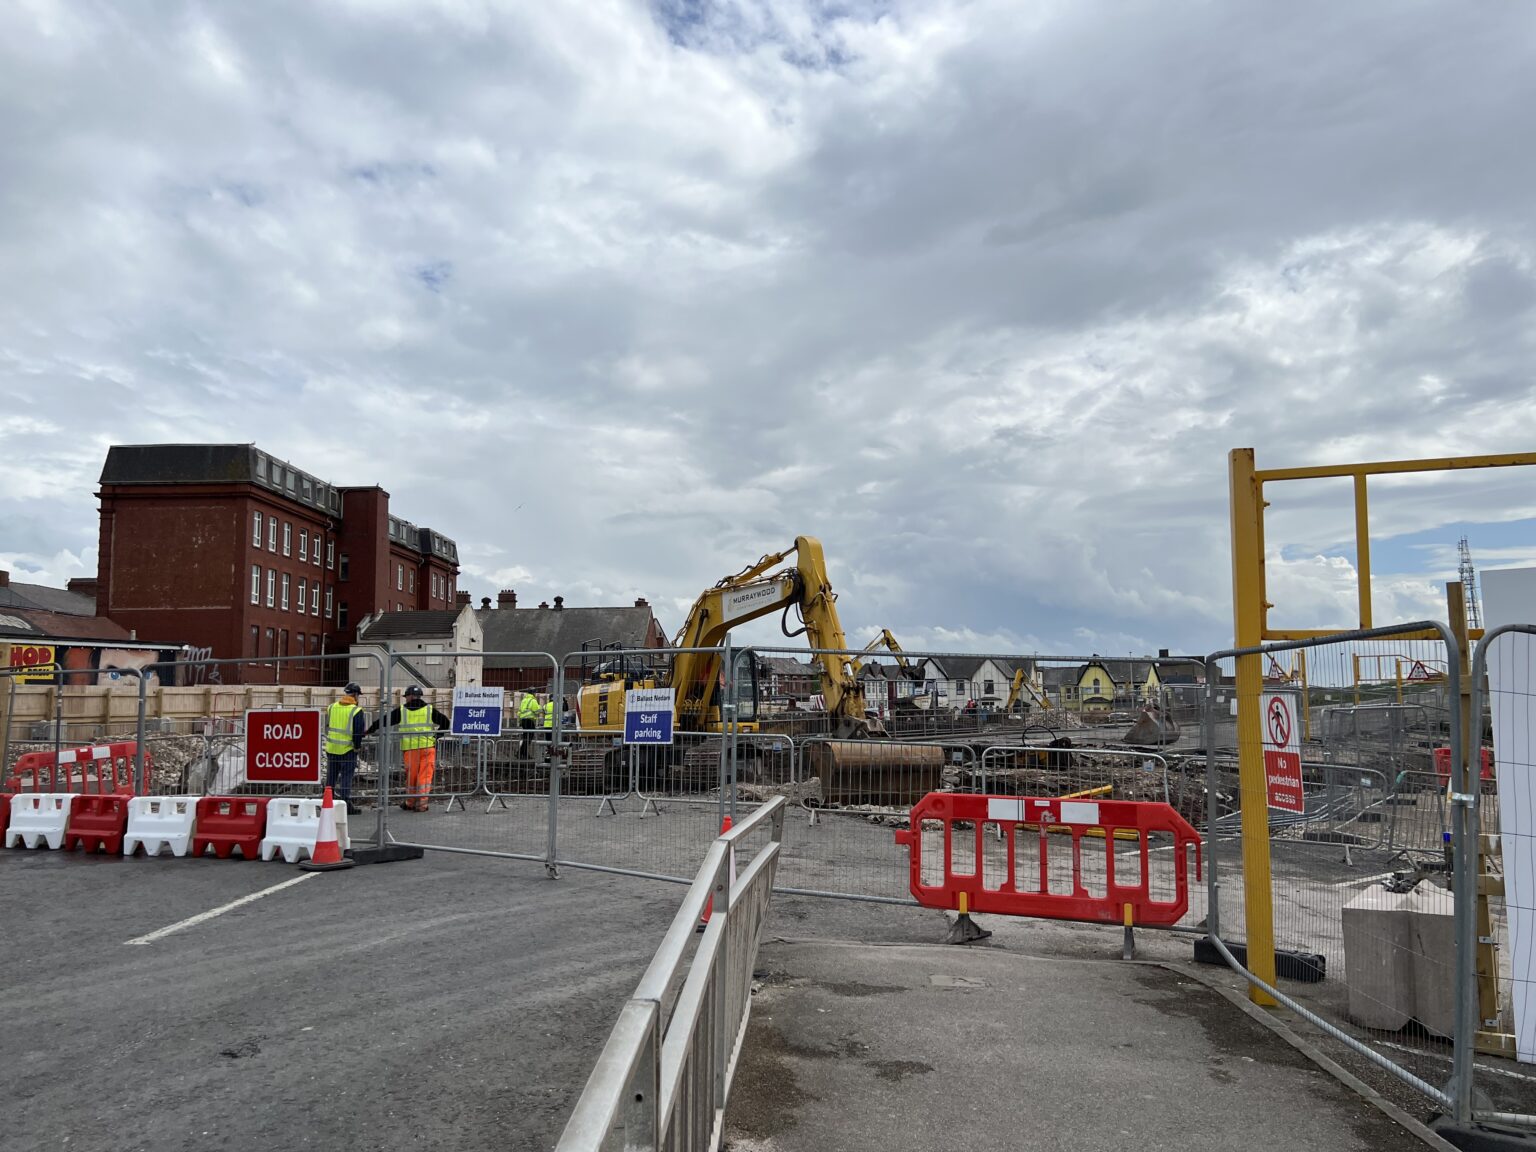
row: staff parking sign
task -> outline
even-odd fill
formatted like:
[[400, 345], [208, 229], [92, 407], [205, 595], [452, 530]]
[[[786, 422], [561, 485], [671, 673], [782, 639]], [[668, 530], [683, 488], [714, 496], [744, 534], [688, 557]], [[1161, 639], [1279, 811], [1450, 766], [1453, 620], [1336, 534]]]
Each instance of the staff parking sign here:
[[454, 687], [450, 732], [456, 736], [496, 737], [501, 734], [504, 699], [504, 689], [500, 687]]
[[624, 744], [669, 745], [673, 743], [673, 689], [627, 689], [625, 703]]

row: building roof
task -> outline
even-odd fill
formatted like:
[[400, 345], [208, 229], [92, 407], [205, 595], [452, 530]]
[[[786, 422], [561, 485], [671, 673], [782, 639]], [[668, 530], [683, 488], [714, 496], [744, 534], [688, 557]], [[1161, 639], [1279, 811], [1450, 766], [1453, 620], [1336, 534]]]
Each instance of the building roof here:
[[177, 645], [146, 643], [133, 639], [129, 630], [104, 617], [52, 612], [8, 605], [0, 608], [0, 640], [26, 639], [41, 642], [59, 642], [76, 641], [121, 643], [126, 647], [161, 648]]
[[770, 673], [786, 676], [819, 676], [822, 670], [821, 666], [808, 659], [804, 660], [783, 656], [766, 656], [758, 658], [759, 668]]
[[95, 599], [91, 596], [36, 584], [11, 582], [4, 586], [0, 586], [0, 608], [34, 609], [62, 615], [91, 617], [95, 615]]
[[482, 628], [486, 668], [512, 668], [534, 666], [538, 660], [513, 656], [499, 656], [495, 653], [548, 653], [562, 660], [571, 654], [581, 652], [584, 644], [590, 649], [618, 646], [625, 649], [647, 648], [653, 632], [664, 636], [649, 605], [632, 607], [542, 608], [483, 608], [474, 610]]
[[1011, 676], [1016, 668], [1022, 664], [1027, 666], [1028, 661], [996, 657], [952, 656], [943, 655], [924, 658], [925, 662], [942, 672], [944, 679], [974, 679], [983, 665], [989, 662], [1005, 676]]
[[377, 643], [381, 641], [396, 639], [449, 638], [454, 634], [455, 624], [462, 609], [446, 610], [406, 611], [386, 612], [360, 626], [358, 637], [359, 643]]

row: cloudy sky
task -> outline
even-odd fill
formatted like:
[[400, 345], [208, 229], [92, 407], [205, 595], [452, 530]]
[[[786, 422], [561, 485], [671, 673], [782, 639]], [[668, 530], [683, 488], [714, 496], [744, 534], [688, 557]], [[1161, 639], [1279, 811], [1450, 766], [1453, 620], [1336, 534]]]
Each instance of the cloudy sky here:
[[[1024, 3], [1019, 0], [599, 0], [546, 4], [484, 0], [265, 0], [262, 4], [13, 0], [0, 7], [0, 558], [16, 579], [56, 582], [96, 571], [94, 483], [111, 442], [249, 441], [339, 484], [383, 483], [397, 513], [457, 539], [469, 590], [588, 605], [650, 597], [670, 629], [700, 589], [802, 533], [821, 537], [851, 635], [888, 627], [910, 647], [1103, 654], [1215, 647], [1231, 640], [1226, 452], [1251, 445], [1263, 466], [1536, 450], [1535, 7], [1520, 3]], [[1524, 469], [1377, 485], [1374, 562], [1378, 622], [1440, 613], [1460, 534], [1486, 567], [1536, 563], [1536, 474]], [[1354, 594], [1348, 481], [1286, 485], [1272, 493], [1269, 563], [1276, 624], [1347, 625]]]

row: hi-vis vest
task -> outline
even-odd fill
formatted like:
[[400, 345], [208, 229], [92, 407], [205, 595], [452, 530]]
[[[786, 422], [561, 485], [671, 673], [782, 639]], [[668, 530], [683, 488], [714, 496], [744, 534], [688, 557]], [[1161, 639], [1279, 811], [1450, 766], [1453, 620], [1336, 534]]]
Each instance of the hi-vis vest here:
[[337, 701], [331, 705], [328, 711], [327, 734], [325, 749], [327, 754], [339, 756], [349, 754], [356, 751], [353, 739], [353, 719], [361, 709], [355, 704], [347, 704]]
[[540, 705], [535, 694], [531, 692], [525, 692], [519, 702], [518, 715], [518, 720], [538, 720], [541, 710]]
[[543, 706], [543, 727], [547, 729], [552, 729], [553, 725], [555, 710], [555, 703], [552, 696]]
[[431, 705], [424, 704], [418, 708], [412, 709], [402, 704], [400, 710], [400, 723], [397, 729], [401, 737], [400, 748], [405, 751], [435, 747], [435, 730], [432, 722]]

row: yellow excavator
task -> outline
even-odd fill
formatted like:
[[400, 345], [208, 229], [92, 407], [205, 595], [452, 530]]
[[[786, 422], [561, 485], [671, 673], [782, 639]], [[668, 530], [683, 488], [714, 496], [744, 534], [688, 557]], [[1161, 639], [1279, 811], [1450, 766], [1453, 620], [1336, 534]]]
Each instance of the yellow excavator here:
[[[819, 539], [802, 535], [785, 551], [769, 554], [705, 591], [695, 602], [670, 651], [659, 651], [655, 657], [628, 657], [599, 671], [598, 682], [581, 686], [576, 697], [580, 730], [612, 732], [623, 730], [626, 689], [664, 687], [673, 689], [675, 729], [681, 732], [721, 733], [724, 729], [721, 706], [726, 680], [719, 651], [681, 651], [685, 649], [718, 649], [730, 629], [775, 612], [782, 613], [781, 629], [787, 637], [805, 636], [821, 672], [821, 691], [830, 723], [828, 739], [815, 745], [807, 767], [821, 773], [826, 798], [846, 802], [853, 789], [890, 785], [907, 792], [935, 786], [943, 764], [939, 748], [869, 743], [867, 738], [885, 736], [883, 725], [867, 717], [855, 659], [841, 654], [847, 647]], [[771, 732], [775, 722], [761, 713], [757, 661], [744, 651], [735, 671], [737, 732]], [[702, 781], [717, 758], [718, 743], [694, 744], [672, 762], [653, 766]], [[572, 753], [572, 769], [603, 772], [611, 781], [622, 777], [622, 749], [586, 748]], [[908, 760], [922, 779], [907, 780]], [[649, 668], [634, 662], [654, 658], [659, 666]], [[856, 785], [840, 764], [859, 773]], [[799, 626], [790, 628], [791, 613]]]
[[[855, 668], [848, 657], [834, 653], [848, 645], [835, 608], [836, 596], [827, 577], [822, 546], [817, 539], [801, 535], [787, 550], [767, 555], [735, 575], [724, 578], [698, 598], [672, 643], [674, 650], [718, 648], [731, 628], [775, 612], [783, 612], [782, 632], [789, 637], [804, 635], [812, 650], [834, 650], [815, 653], [812, 658], [821, 668], [821, 690], [835, 737], [856, 738], [872, 734]], [[632, 667], [606, 671], [601, 682], [583, 686], [578, 693], [578, 721], [582, 730], [622, 730], [626, 688], [670, 687], [674, 692], [676, 730], [692, 732], [722, 732], [721, 698], [725, 677], [718, 651], [674, 651], [665, 655], [670, 666], [662, 671]], [[737, 723], [739, 732], [761, 731], [756, 663], [745, 658], [737, 665]], [[789, 613], [797, 614], [799, 627], [790, 630]], [[794, 562], [777, 571], [769, 572], [793, 556]]]
[[1043, 710], [1050, 710], [1050, 702], [1031, 682], [1026, 668], [1021, 665], [1015, 670], [1003, 709], [1004, 715], [1011, 715], [1014, 709], [1022, 700], [1027, 708], [1031, 702]]

